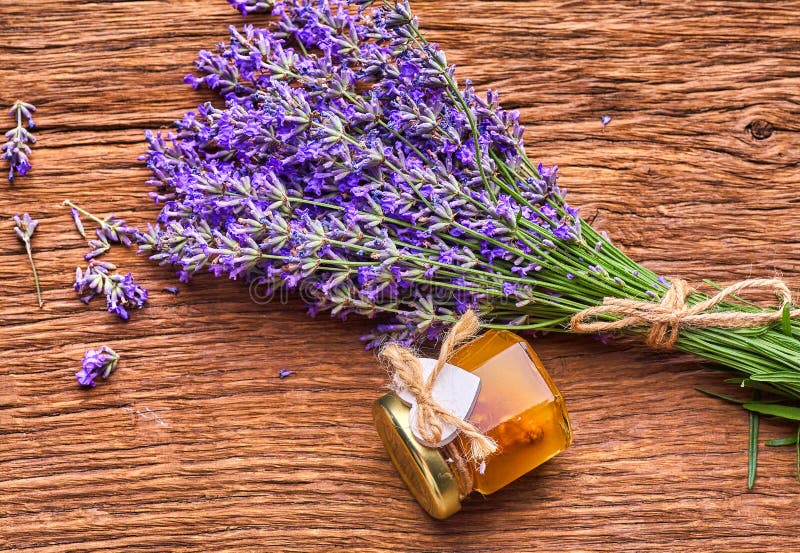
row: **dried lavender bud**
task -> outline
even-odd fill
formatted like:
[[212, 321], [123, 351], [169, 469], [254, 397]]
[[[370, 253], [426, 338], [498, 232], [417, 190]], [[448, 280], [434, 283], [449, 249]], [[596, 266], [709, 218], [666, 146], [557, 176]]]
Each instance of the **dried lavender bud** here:
[[74, 206], [71, 210], [71, 214], [73, 218], [74, 223], [80, 235], [85, 239], [86, 237], [85, 230], [82, 222], [80, 218], [80, 213]]
[[287, 369], [281, 369], [278, 375], [280, 379], [283, 379], [296, 373], [295, 372], [295, 371]]
[[604, 131], [606, 125], [610, 123], [612, 120], [611, 116], [605, 115], [603, 115], [600, 117], [602, 128]]
[[19, 215], [21, 214], [14, 215], [12, 219], [15, 224], [15, 232], [20, 240], [27, 245], [30, 245], [32, 237], [39, 223], [38, 220], [32, 219], [28, 213], [26, 213]]
[[87, 243], [92, 250], [84, 255], [84, 259], [88, 260], [96, 258], [107, 252], [110, 249], [111, 245], [106, 236], [100, 229], [96, 229], [97, 238], [88, 240]]
[[114, 350], [107, 346], [103, 345], [99, 349], [95, 350], [90, 349], [86, 351], [82, 361], [82, 369], [76, 373], [76, 379], [81, 386], [92, 387], [96, 386], [95, 380], [99, 377], [106, 379], [116, 370], [119, 361], [119, 357]]
[[27, 212], [21, 215], [17, 214], [12, 217], [15, 224], [15, 232], [20, 241], [24, 244], [33, 275], [39, 308], [43, 307], [43, 303], [38, 275], [33, 259], [31, 243], [32, 237], [39, 223], [38, 220], [32, 219]]
[[[6, 141], [2, 147], [2, 157], [8, 160], [10, 166], [8, 179], [13, 182], [15, 175], [25, 176], [31, 167], [30, 159], [31, 149], [29, 145], [35, 143], [36, 139], [28, 129], [33, 129], [35, 125], [31, 115], [36, 108], [31, 104], [18, 100], [12, 106], [8, 113], [16, 120], [16, 126], [5, 133]], [[23, 118], [27, 119], [27, 129], [23, 123]]]
[[164, 287], [163, 290], [174, 295], [178, 295], [179, 293], [179, 288], [177, 287]]

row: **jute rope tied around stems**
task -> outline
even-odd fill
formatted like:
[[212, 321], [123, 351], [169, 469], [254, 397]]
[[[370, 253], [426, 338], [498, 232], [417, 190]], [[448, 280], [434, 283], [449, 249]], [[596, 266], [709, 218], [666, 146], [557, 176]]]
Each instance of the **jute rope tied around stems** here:
[[[695, 290], [684, 280], [676, 278], [659, 303], [612, 297], [605, 298], [602, 305], [585, 309], [572, 317], [570, 325], [573, 332], [606, 332], [645, 327], [649, 327], [646, 340], [648, 345], [657, 349], [671, 349], [677, 342], [681, 328], [749, 328], [768, 325], [781, 320], [787, 307], [792, 305], [792, 294], [788, 287], [781, 279], [746, 279], [727, 287], [708, 299], [693, 305], [688, 305], [686, 300]], [[760, 289], [773, 291], [782, 302], [776, 311], [747, 312], [743, 311], [711, 311], [716, 306], [745, 289]], [[619, 316], [619, 320], [607, 321], [591, 320], [603, 316]], [[789, 318], [800, 317], [800, 309], [789, 309]]]
[[456, 348], [465, 342], [474, 338], [480, 327], [478, 317], [469, 309], [452, 327], [443, 340], [436, 364], [426, 380], [423, 376], [419, 359], [410, 349], [394, 344], [389, 344], [380, 352], [379, 357], [388, 364], [392, 379], [392, 387], [396, 389], [404, 389], [412, 393], [417, 402], [416, 431], [428, 442], [435, 443], [441, 440], [443, 424], [448, 424], [457, 428], [469, 445], [469, 449], [466, 453], [470, 460], [479, 463], [496, 451], [498, 447], [496, 442], [467, 421], [455, 416], [436, 402], [432, 394], [433, 384]]

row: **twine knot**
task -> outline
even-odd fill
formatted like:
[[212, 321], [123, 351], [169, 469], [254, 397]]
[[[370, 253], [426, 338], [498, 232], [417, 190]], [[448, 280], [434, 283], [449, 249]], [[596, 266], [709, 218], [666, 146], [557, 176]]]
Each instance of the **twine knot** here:
[[[687, 327], [702, 328], [749, 328], [768, 325], [781, 320], [792, 301], [791, 291], [781, 279], [749, 279], [731, 285], [709, 298], [693, 305], [687, 304], [687, 299], [695, 290], [683, 279], [675, 279], [659, 303], [647, 302], [631, 299], [611, 297], [605, 298], [602, 305], [585, 309], [572, 317], [570, 325], [573, 332], [596, 332], [613, 331], [649, 326], [646, 341], [648, 345], [657, 349], [671, 349], [677, 342], [680, 330]], [[711, 311], [719, 304], [746, 289], [763, 289], [773, 291], [782, 302], [777, 311]], [[794, 318], [800, 316], [800, 309], [790, 309], [787, 316]], [[612, 321], [591, 320], [602, 316], [620, 317]]]
[[469, 309], [453, 326], [444, 338], [436, 364], [427, 379], [423, 377], [419, 359], [410, 349], [394, 344], [389, 344], [380, 352], [379, 357], [387, 363], [391, 372], [393, 389], [405, 389], [416, 397], [417, 406], [416, 430], [423, 439], [431, 443], [436, 443], [441, 440], [443, 424], [455, 426], [470, 446], [467, 454], [471, 460], [479, 463], [497, 450], [498, 444], [469, 422], [454, 415], [435, 401], [431, 392], [438, 376], [456, 348], [466, 341], [474, 338], [480, 327], [478, 317]]

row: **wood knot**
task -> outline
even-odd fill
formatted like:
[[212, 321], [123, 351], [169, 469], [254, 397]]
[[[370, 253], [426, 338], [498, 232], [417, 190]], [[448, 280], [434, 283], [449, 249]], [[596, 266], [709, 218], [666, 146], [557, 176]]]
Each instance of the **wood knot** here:
[[755, 119], [747, 125], [746, 129], [755, 140], [763, 140], [772, 136], [774, 129], [773, 125], [769, 122], [763, 119]]

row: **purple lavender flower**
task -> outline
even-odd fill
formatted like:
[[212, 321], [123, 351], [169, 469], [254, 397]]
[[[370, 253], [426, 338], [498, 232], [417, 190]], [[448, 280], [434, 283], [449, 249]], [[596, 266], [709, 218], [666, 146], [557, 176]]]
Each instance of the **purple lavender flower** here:
[[141, 308], [148, 298], [147, 290], [135, 283], [130, 273], [124, 276], [110, 273], [117, 268], [113, 264], [102, 261], [92, 260], [85, 272], [77, 267], [74, 288], [83, 303], [87, 303], [99, 294], [104, 294], [106, 298], [108, 311], [116, 315], [123, 320], [128, 320], [130, 315], [128, 310]]
[[38, 275], [32, 255], [32, 248], [31, 243], [32, 237], [40, 221], [31, 218], [27, 212], [21, 215], [18, 214], [13, 216], [15, 226], [14, 230], [19, 240], [23, 242], [33, 274], [35, 287], [37, 295], [38, 304], [41, 309], [43, 305], [41, 290]]
[[98, 349], [94, 350], [90, 349], [86, 351], [82, 361], [82, 369], [76, 373], [76, 379], [81, 386], [92, 387], [96, 386], [95, 380], [99, 377], [104, 379], [108, 378], [117, 367], [119, 358], [115, 351], [107, 346], [103, 345]]
[[[33, 129], [35, 125], [31, 115], [36, 108], [31, 104], [18, 100], [12, 106], [8, 113], [16, 120], [16, 126], [5, 133], [6, 141], [2, 146], [2, 158], [9, 160], [9, 181], [14, 181], [15, 175], [25, 176], [31, 167], [30, 159], [31, 149], [29, 145], [35, 143], [36, 139], [28, 129]], [[27, 129], [23, 123], [23, 118], [27, 119]]]
[[86, 235], [85, 230], [79, 212], [74, 206], [71, 210], [71, 215], [77, 230], [81, 236], [85, 239]]
[[241, 12], [243, 16], [253, 13], [269, 13], [272, 9], [275, 3], [275, 0], [228, 0], [231, 5], [236, 9]]
[[86, 261], [99, 257], [111, 249], [111, 245], [106, 235], [99, 229], [95, 229], [97, 238], [88, 240], [87, 243], [91, 249], [88, 253], [84, 254], [84, 258]]
[[295, 372], [295, 371], [287, 369], [281, 369], [278, 375], [280, 379], [283, 379], [296, 373]]
[[604, 130], [606, 125], [607, 125], [612, 121], [612, 117], [607, 115], [603, 115], [600, 117], [601, 125], [604, 132]]
[[29, 245], [33, 235], [40, 221], [34, 219], [27, 213], [14, 215], [12, 218], [15, 224], [15, 233], [20, 240], [27, 245]]

